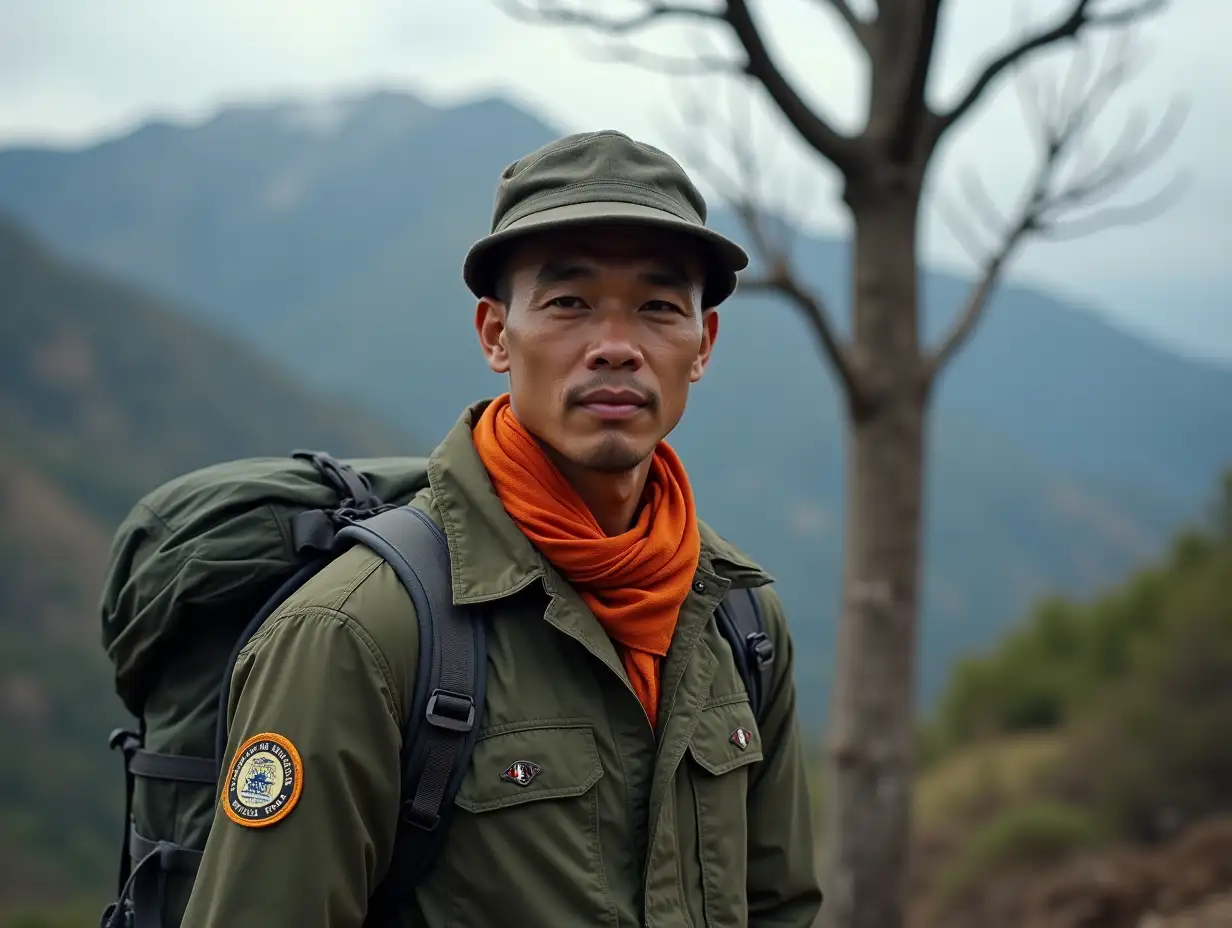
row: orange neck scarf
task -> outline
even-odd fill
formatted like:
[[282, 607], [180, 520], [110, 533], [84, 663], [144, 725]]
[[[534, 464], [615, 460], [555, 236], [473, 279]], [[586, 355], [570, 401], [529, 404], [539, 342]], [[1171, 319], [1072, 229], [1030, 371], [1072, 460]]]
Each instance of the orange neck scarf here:
[[679, 458], [664, 441], [654, 452], [643, 500], [633, 525], [622, 534], [607, 537], [582, 499], [514, 415], [506, 393], [488, 405], [473, 431], [474, 445], [508, 514], [532, 543], [567, 577], [611, 638], [623, 648], [622, 659], [633, 689], [644, 707], [652, 727], [656, 727], [659, 696], [659, 669], [671, 643], [679, 609], [690, 589], [700, 554], [700, 538], [690, 486]]

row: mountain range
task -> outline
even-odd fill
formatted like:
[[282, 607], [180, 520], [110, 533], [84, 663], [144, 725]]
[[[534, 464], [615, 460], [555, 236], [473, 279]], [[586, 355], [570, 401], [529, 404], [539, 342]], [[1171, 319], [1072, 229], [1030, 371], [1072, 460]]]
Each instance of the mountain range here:
[[[560, 133], [530, 113], [498, 98], [438, 109], [404, 93], [380, 92], [311, 105], [292, 103], [229, 107], [202, 124], [149, 123], [126, 135], [78, 149], [16, 148], [0, 151], [0, 210], [6, 210], [63, 253], [176, 301], [182, 311], [254, 347], [303, 381], [432, 443], [451, 425], [466, 402], [504, 387], [481, 363], [471, 326], [471, 302], [460, 281], [460, 256], [487, 227], [496, 177], [505, 164]], [[999, 629], [1047, 591], [1083, 592], [1118, 577], [1153, 551], [1174, 524], [1191, 513], [1232, 450], [1232, 371], [1185, 359], [1114, 329], [1097, 315], [1033, 289], [1008, 286], [999, 292], [978, 335], [945, 376], [937, 397], [929, 460], [922, 688], [931, 693], [956, 655], [994, 640]], [[739, 296], [726, 308], [715, 362], [672, 440], [689, 465], [703, 510], [714, 524], [771, 567], [812, 649], [811, 671], [825, 683], [836, 604], [842, 511], [841, 403], [800, 319], [777, 301]], [[827, 297], [842, 330], [849, 273], [845, 243], [807, 238], [796, 249], [802, 273]], [[934, 339], [960, 303], [968, 281], [930, 273], [924, 277], [925, 333]], [[742, 233], [719, 208], [714, 223], [740, 239]]]
[[[0, 759], [0, 896], [53, 890], [66, 872], [88, 882], [109, 867], [120, 770], [102, 743], [121, 718], [98, 641], [96, 598], [112, 528], [141, 492], [185, 469], [232, 457], [322, 446], [338, 454], [423, 453], [472, 399], [504, 389], [478, 356], [459, 265], [466, 246], [487, 229], [495, 180], [502, 166], [560, 132], [502, 99], [440, 109], [396, 92], [344, 98], [325, 108], [292, 103], [228, 108], [200, 125], [153, 124], [80, 149], [0, 149], [0, 731], [22, 739], [23, 752]], [[1085, 593], [1112, 582], [1159, 550], [1179, 523], [1194, 515], [1232, 451], [1232, 370], [1186, 359], [1111, 327], [1100, 315], [1029, 288], [1003, 287], [984, 324], [940, 384], [930, 434], [920, 670], [922, 695], [933, 694], [958, 656], [991, 644], [1040, 597], [1052, 592]], [[832, 670], [843, 520], [842, 402], [801, 321], [777, 301], [739, 296], [726, 306], [715, 361], [671, 440], [688, 467], [703, 516], [776, 575], [798, 638], [803, 722], [819, 729]], [[849, 256], [842, 242], [804, 238], [797, 251], [801, 271], [825, 296], [843, 330]], [[969, 284], [958, 277], [929, 273], [923, 279], [927, 338], [937, 338]], [[739, 239], [741, 230], [718, 208], [713, 222]]]

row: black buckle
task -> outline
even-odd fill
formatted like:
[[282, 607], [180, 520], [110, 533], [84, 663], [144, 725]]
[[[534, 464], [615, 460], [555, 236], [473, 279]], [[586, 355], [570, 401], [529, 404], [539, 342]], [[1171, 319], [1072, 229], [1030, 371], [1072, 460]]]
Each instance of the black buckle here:
[[108, 744], [111, 750], [120, 749], [126, 756], [142, 747], [142, 740], [139, 734], [123, 728], [117, 728], [110, 733]]
[[402, 805], [402, 819], [409, 825], [428, 832], [435, 831], [441, 820], [441, 815], [425, 813], [415, 810], [413, 802], [408, 800]]
[[764, 669], [773, 663], [775, 656], [775, 650], [774, 645], [765, 632], [755, 632], [748, 635], [746, 639], [746, 645], [749, 652], [757, 661], [759, 668]]
[[301, 449], [292, 452], [291, 458], [308, 461], [330, 483], [337, 493], [344, 506], [351, 503], [357, 508], [365, 508], [375, 505], [378, 501], [367, 478], [349, 466], [341, 463], [327, 453]]
[[108, 904], [103, 911], [100, 921], [100, 928], [130, 928], [134, 923], [134, 916], [131, 901], [127, 899]]
[[335, 524], [341, 527], [353, 525], [366, 520], [396, 507], [395, 504], [384, 503], [366, 507], [355, 505], [349, 505], [354, 501], [347, 501], [343, 506], [329, 513], [330, 517]]
[[436, 727], [459, 732], [470, 732], [474, 726], [475, 710], [474, 700], [468, 695], [452, 692], [438, 688], [431, 694], [426, 707], [425, 716], [428, 722]]

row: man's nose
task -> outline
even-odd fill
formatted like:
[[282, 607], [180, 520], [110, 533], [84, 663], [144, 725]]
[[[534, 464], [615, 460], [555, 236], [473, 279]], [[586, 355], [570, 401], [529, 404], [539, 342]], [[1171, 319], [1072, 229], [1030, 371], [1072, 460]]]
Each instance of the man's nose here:
[[599, 321], [595, 339], [588, 354], [588, 365], [591, 369], [604, 368], [639, 370], [644, 362], [644, 356], [634, 337], [634, 326], [626, 319], [609, 317]]

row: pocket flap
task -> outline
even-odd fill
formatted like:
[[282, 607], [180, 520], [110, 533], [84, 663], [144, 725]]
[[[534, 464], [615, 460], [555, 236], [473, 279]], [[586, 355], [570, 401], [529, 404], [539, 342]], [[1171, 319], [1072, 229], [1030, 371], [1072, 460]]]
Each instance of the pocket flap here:
[[545, 722], [506, 725], [483, 733], [475, 744], [470, 767], [460, 787], [456, 800], [458, 807], [474, 813], [486, 812], [530, 801], [583, 795], [602, 777], [603, 772], [591, 725], [588, 721], [564, 719]]
[[739, 699], [703, 708], [689, 745], [690, 754], [702, 768], [714, 775], [720, 775], [745, 765], [760, 761], [763, 757], [761, 737], [753, 712], [746, 696]]

